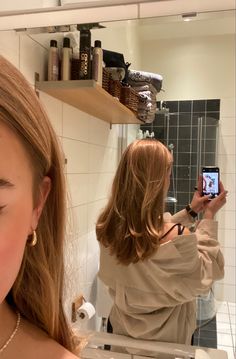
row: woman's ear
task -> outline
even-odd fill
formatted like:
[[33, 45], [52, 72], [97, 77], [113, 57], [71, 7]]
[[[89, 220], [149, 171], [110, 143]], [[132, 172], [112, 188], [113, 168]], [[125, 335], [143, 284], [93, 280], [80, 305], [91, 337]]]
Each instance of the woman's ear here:
[[45, 176], [39, 186], [39, 193], [37, 197], [37, 201], [36, 202], [33, 211], [32, 220], [31, 229], [34, 230], [37, 228], [38, 222], [42, 212], [44, 206], [51, 189], [51, 179], [47, 176]]

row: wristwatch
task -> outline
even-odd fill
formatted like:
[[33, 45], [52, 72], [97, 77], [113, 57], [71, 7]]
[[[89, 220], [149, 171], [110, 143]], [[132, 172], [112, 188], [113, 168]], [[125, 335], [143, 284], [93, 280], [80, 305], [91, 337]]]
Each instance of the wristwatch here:
[[197, 213], [193, 211], [189, 203], [185, 208], [188, 214], [194, 218], [195, 218], [199, 215]]

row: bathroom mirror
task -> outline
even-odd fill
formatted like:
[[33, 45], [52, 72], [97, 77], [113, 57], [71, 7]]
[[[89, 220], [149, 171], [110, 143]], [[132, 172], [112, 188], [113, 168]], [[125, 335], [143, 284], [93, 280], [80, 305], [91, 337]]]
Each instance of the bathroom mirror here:
[[[101, 23], [105, 28], [92, 31], [92, 45], [96, 39], [102, 40], [102, 46], [106, 49], [123, 53], [126, 61], [131, 63], [131, 69], [153, 72], [163, 76], [163, 90], [157, 95], [158, 107], [163, 106], [152, 124], [144, 124], [143, 131], [153, 132], [167, 143], [175, 158], [174, 176], [171, 183], [173, 189], [169, 196], [174, 200], [169, 204], [177, 210], [186, 205], [189, 200], [195, 184], [199, 163], [193, 164], [201, 144], [203, 159], [210, 163], [215, 162], [220, 166], [222, 179], [229, 192], [228, 201], [219, 218], [219, 239], [222, 245], [226, 261], [225, 279], [215, 285], [214, 289], [217, 300], [235, 302], [235, 258], [231, 255], [235, 250], [235, 71], [235, 11], [221, 11], [196, 14], [190, 21], [184, 22], [182, 16], [168, 16], [138, 20], [107, 22]], [[110, 141], [106, 154], [105, 148], [109, 133], [114, 133], [115, 124], [111, 130], [108, 125], [86, 115], [47, 97], [42, 94], [52, 121], [64, 145], [68, 158], [68, 176], [73, 196], [72, 201], [78, 215], [79, 231], [74, 236], [68, 252], [69, 261], [72, 266], [71, 277], [80, 280], [66, 304], [70, 315], [70, 299], [82, 292], [98, 309], [98, 299], [101, 306], [99, 318], [103, 317], [103, 309], [107, 314], [108, 303], [107, 298], [101, 303], [104, 297], [95, 287], [98, 262], [98, 256], [94, 231], [94, 225], [98, 211], [105, 204], [106, 192], [115, 170], [117, 148], [113, 149]], [[51, 39], [57, 38], [60, 45], [66, 32], [54, 33], [19, 32], [11, 34], [0, 32], [2, 38], [0, 50], [25, 73], [33, 86], [35, 72], [39, 72], [41, 80], [46, 69], [47, 51]], [[130, 142], [135, 139], [139, 125], [122, 125], [120, 133], [125, 147]], [[110, 166], [109, 173], [101, 174], [100, 167], [104, 156], [107, 161], [104, 166]], [[89, 329], [101, 330], [101, 321], [93, 321]], [[89, 172], [87, 163], [94, 158], [92, 171]], [[212, 311], [204, 310], [205, 319], [212, 316]], [[89, 135], [88, 123], [95, 125]], [[100, 193], [97, 189], [98, 185], [103, 188]], [[20, 52], [19, 57], [15, 56], [16, 51]], [[88, 136], [93, 138], [89, 144]]]
[[[105, 28], [92, 30], [92, 44], [97, 39], [101, 39], [103, 48], [123, 53], [126, 61], [131, 63], [131, 69], [153, 72], [163, 76], [163, 90], [157, 94], [157, 101], [165, 101], [166, 110], [158, 114], [152, 124], [143, 125], [143, 131], [153, 132], [161, 139], [167, 142], [173, 152], [175, 163], [172, 180], [170, 207], [174, 210], [182, 209], [190, 200], [196, 183], [199, 166], [206, 164], [218, 164], [221, 169], [221, 177], [230, 192], [235, 193], [235, 167], [231, 164], [235, 163], [235, 52], [235, 11], [229, 10], [194, 14], [189, 18], [184, 18], [180, 15], [166, 16], [135, 20], [108, 22], [101, 23]], [[223, 244], [228, 249], [228, 234], [235, 235], [234, 219], [235, 207], [230, 197], [228, 203], [222, 214], [219, 226], [219, 233]], [[30, 35], [34, 40], [41, 43], [47, 50], [50, 38], [62, 39], [64, 32], [52, 34], [43, 33]], [[122, 134], [126, 139], [125, 146], [135, 138], [140, 125], [123, 125]], [[233, 291], [233, 282], [217, 286], [219, 297], [224, 298], [225, 292], [230, 299]], [[78, 33], [74, 32], [74, 38], [78, 37]], [[231, 267], [235, 265], [233, 261]]]
[[[186, 21], [180, 16], [172, 16], [111, 23], [104, 23], [106, 29], [98, 30], [93, 35], [101, 38], [105, 48], [124, 53], [125, 60], [131, 63], [132, 69], [157, 73], [163, 76], [163, 90], [157, 96], [159, 109], [163, 105], [152, 124], [141, 125], [143, 132], [154, 132], [156, 138], [163, 140], [173, 153], [175, 163], [173, 168], [169, 198], [168, 209], [174, 212], [184, 208], [186, 204], [190, 202], [201, 165], [219, 165], [221, 172], [221, 179], [231, 194], [219, 218], [219, 237], [226, 259], [225, 278], [221, 282], [215, 284], [212, 292], [205, 298], [199, 302], [198, 323], [205, 323], [215, 316], [217, 305], [213, 299], [235, 302], [234, 290], [235, 278], [232, 272], [235, 268], [235, 258], [230, 260], [230, 249], [234, 247], [229, 238], [232, 234], [235, 239], [235, 205], [231, 197], [235, 195], [235, 167], [232, 163], [235, 159], [235, 11], [221, 11], [220, 12], [200, 13]], [[139, 125], [130, 125], [125, 127], [127, 139], [127, 144], [136, 138]], [[112, 35], [107, 39], [104, 34], [110, 31]], [[118, 38], [124, 33], [123, 44]]]

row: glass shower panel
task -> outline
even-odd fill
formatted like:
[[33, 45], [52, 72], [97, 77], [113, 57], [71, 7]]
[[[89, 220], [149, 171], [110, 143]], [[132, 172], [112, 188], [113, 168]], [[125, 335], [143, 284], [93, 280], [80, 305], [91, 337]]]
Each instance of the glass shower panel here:
[[[144, 131], [154, 132], [154, 137], [166, 144], [173, 154], [174, 162], [167, 204], [167, 210], [172, 213], [182, 209], [191, 201], [197, 181], [199, 175], [203, 166], [214, 166], [216, 162], [217, 131], [220, 111], [220, 100], [216, 99], [212, 100], [197, 100], [175, 101], [165, 101], [165, 107], [158, 111], [153, 123], [141, 125], [140, 128]], [[156, 107], [160, 108], [160, 102], [158, 102]]]
[[[220, 100], [215, 99], [212, 100], [165, 101], [165, 108], [157, 112], [154, 122], [150, 124], [141, 125], [140, 128], [144, 131], [154, 132], [155, 138], [165, 143], [173, 154], [174, 161], [169, 190], [166, 205], [166, 210], [173, 213], [182, 209], [191, 201], [199, 175], [203, 166], [215, 166], [216, 162], [217, 135], [220, 112]], [[197, 302], [198, 306], [197, 317], [198, 327], [202, 328], [209, 322], [211, 326], [215, 326], [215, 309], [213, 292], [212, 290], [204, 297], [199, 297]], [[197, 336], [197, 330], [194, 335], [194, 341], [195, 345], [204, 345]], [[216, 338], [214, 338], [214, 344], [212, 338], [212, 347], [216, 347]], [[160, 108], [160, 103], [157, 103], [157, 107]]]

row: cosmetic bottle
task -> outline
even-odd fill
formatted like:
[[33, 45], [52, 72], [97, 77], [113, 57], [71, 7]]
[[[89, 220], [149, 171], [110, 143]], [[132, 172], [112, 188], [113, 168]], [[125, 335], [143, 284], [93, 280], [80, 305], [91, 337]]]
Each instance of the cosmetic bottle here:
[[139, 129], [136, 136], [136, 139], [143, 139], [144, 137], [143, 131], [140, 129]]
[[80, 54], [79, 73], [79, 78], [82, 79], [91, 79], [91, 33], [89, 29], [81, 29], [80, 32]]
[[63, 40], [62, 56], [61, 63], [61, 80], [70, 80], [71, 78], [71, 66], [72, 54], [72, 50], [70, 46], [70, 39], [67, 37], [66, 36]]
[[57, 81], [59, 78], [59, 54], [57, 46], [57, 42], [56, 40], [52, 40], [51, 39], [50, 44], [48, 59], [48, 81]]
[[72, 55], [71, 72], [71, 79], [74, 80], [79, 80], [79, 74], [80, 58], [79, 47], [77, 46], [73, 48]]
[[92, 77], [98, 84], [102, 86], [103, 65], [103, 51], [101, 47], [101, 41], [99, 40], [95, 40], [94, 46], [92, 54]]

